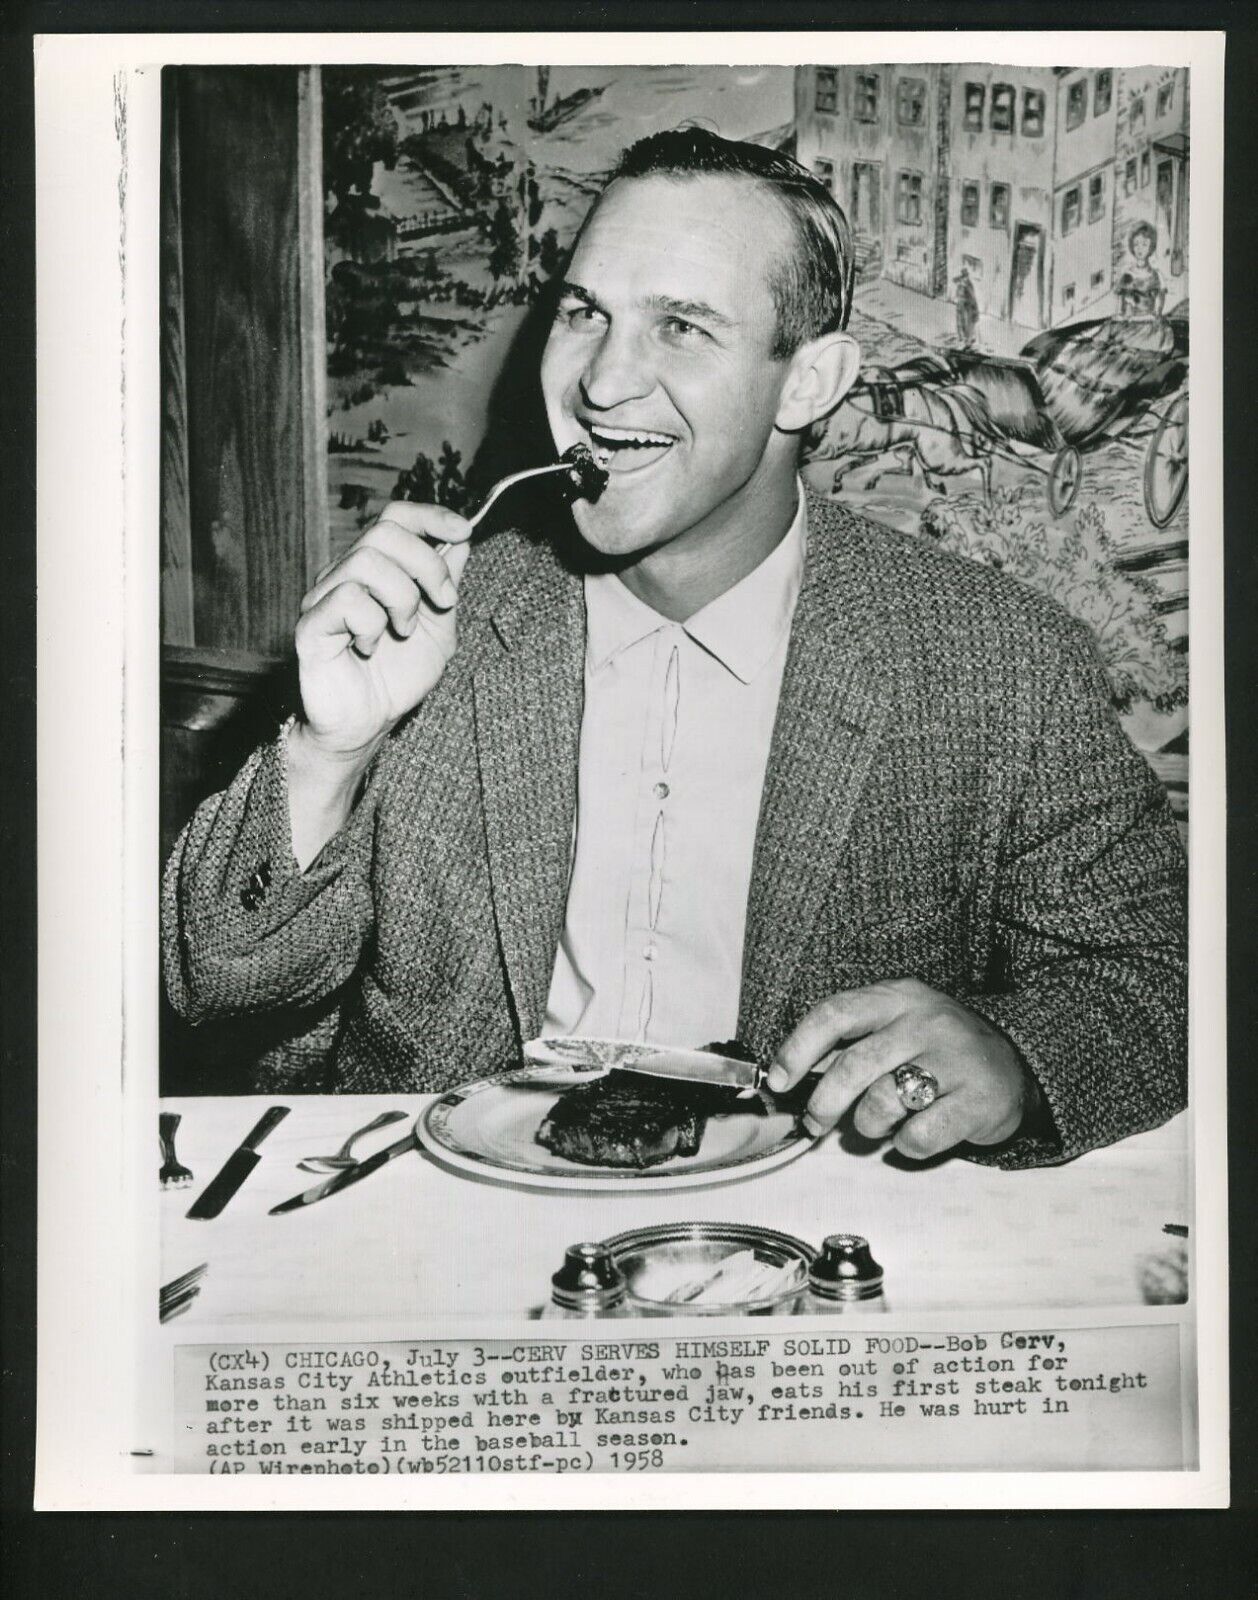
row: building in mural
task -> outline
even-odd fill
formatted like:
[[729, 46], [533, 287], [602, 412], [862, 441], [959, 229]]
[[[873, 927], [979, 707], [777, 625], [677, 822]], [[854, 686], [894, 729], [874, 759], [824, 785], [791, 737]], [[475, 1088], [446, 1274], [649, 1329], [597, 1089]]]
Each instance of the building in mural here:
[[1118, 110], [1112, 271], [1116, 285], [1133, 267], [1132, 236], [1141, 223], [1154, 230], [1147, 268], [1155, 271], [1166, 311], [1188, 296], [1189, 78], [1186, 68], [1134, 68], [1120, 73]]
[[856, 67], [822, 66], [796, 69], [796, 156], [827, 185], [847, 212], [853, 229], [858, 273], [862, 278], [881, 276], [922, 293], [943, 294], [947, 260], [947, 220], [950, 68], [944, 65], [885, 65]]
[[1112, 69], [1077, 71], [1056, 68], [1053, 213], [1054, 225], [1050, 264], [1047, 324], [1070, 320], [1111, 291], [1114, 172], [1116, 144], [1115, 73]]
[[964, 270], [973, 286], [981, 313], [1036, 330], [1067, 319], [1108, 292], [1112, 222], [1114, 139], [1114, 74], [1110, 68], [1093, 72], [1046, 68], [1015, 68], [982, 64], [954, 67], [949, 277], [953, 284]]
[[1187, 72], [1183, 69], [1085, 69], [963, 64], [893, 65], [870, 67], [809, 66], [796, 69], [797, 156], [829, 186], [850, 214], [862, 280], [879, 277], [920, 293], [958, 301], [960, 343], [970, 312], [1037, 331], [1081, 315], [1123, 309], [1116, 291], [1149, 250], [1143, 242], [1131, 258], [1131, 229], [1143, 221], [1156, 231], [1155, 264], [1171, 302], [1186, 295], [1187, 182]]

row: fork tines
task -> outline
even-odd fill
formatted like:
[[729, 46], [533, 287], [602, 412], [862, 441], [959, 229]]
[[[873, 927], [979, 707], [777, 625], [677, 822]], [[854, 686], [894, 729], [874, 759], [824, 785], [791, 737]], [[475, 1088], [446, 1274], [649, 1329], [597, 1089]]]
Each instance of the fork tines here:
[[208, 1263], [203, 1263], [161, 1288], [159, 1296], [159, 1314], [161, 1322], [165, 1322], [187, 1309], [191, 1302], [200, 1292], [199, 1281], [208, 1269]]

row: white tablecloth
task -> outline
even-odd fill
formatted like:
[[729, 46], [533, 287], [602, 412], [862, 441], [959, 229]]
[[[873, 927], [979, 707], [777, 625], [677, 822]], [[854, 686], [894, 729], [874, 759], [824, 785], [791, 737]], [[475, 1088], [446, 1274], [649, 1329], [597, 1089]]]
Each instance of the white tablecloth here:
[[[647, 1224], [685, 1219], [755, 1223], [796, 1235], [814, 1245], [835, 1230], [865, 1234], [885, 1272], [887, 1299], [895, 1311], [1139, 1306], [1139, 1263], [1173, 1244], [1162, 1227], [1188, 1223], [1191, 1196], [1185, 1117], [1062, 1167], [1007, 1173], [956, 1159], [913, 1171], [843, 1149], [833, 1135], [789, 1165], [745, 1181], [648, 1195], [536, 1192], [456, 1174], [419, 1152], [405, 1154], [359, 1184], [308, 1208], [271, 1218], [269, 1207], [319, 1181], [295, 1166], [301, 1157], [332, 1152], [349, 1133], [386, 1108], [422, 1112], [428, 1097], [394, 1095], [206, 1098], [164, 1101], [162, 1109], [181, 1113], [178, 1156], [196, 1175], [192, 1188], [161, 1193], [161, 1282], [208, 1261], [202, 1294], [173, 1326], [184, 1340], [201, 1324], [305, 1323], [320, 1325], [474, 1316], [520, 1317], [542, 1306], [566, 1245]], [[262, 1146], [260, 1163], [217, 1220], [187, 1221], [184, 1212], [269, 1104], [282, 1098], [292, 1112]], [[361, 1158], [407, 1132], [402, 1122], [373, 1134], [354, 1150]], [[154, 1139], [154, 1184], [160, 1164]]]

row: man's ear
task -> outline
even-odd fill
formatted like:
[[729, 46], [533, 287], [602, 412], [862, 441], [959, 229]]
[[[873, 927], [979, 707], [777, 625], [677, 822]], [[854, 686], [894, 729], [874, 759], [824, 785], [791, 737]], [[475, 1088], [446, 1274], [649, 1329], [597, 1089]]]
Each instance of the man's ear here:
[[830, 414], [840, 403], [857, 379], [860, 367], [860, 350], [855, 341], [845, 333], [833, 333], [808, 342], [798, 350], [792, 358], [781, 392], [775, 423], [781, 431], [798, 432]]

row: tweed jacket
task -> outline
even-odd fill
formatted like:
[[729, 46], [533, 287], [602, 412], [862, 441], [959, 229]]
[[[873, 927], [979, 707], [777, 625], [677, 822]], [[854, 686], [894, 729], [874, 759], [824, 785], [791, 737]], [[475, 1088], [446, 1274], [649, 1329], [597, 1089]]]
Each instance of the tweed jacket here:
[[[1041, 1086], [1052, 1123], [976, 1157], [1010, 1167], [1062, 1160], [1164, 1120], [1184, 1104], [1186, 1089], [1185, 859], [1161, 786], [1117, 723], [1089, 634], [1056, 606], [1001, 575], [810, 497], [809, 541], [759, 815], [747, 916], [738, 1037], [764, 1059], [813, 1005], [837, 989], [912, 975], [978, 1010], [1012, 1039]], [[459, 649], [436, 690], [384, 743], [354, 814], [304, 874], [291, 857], [282, 737], [256, 753], [227, 790], [203, 803], [177, 843], [163, 880], [163, 953], [167, 993], [192, 1022], [247, 1012], [281, 1045], [259, 1060], [257, 1087], [352, 1091], [437, 1090], [504, 1068], [541, 1025], [564, 916], [574, 819], [585, 634], [583, 583], [549, 544], [506, 532], [476, 551], [461, 586]]]

